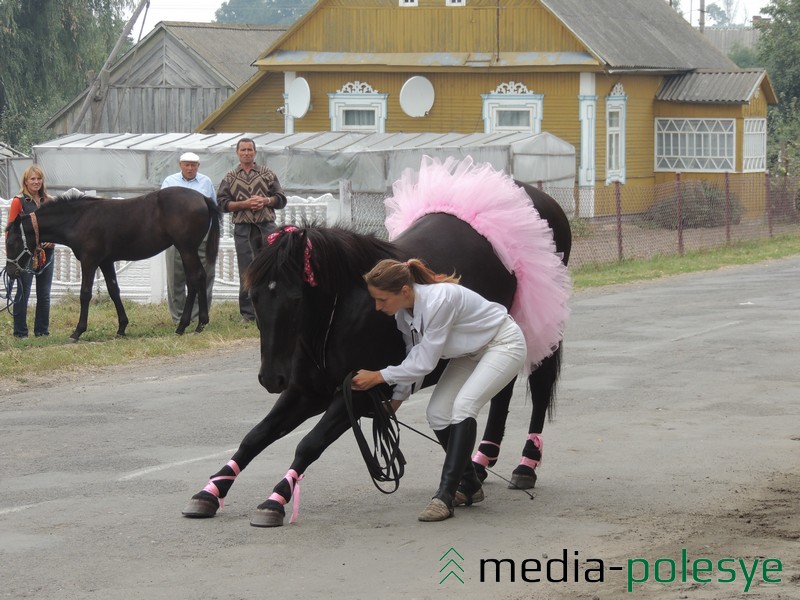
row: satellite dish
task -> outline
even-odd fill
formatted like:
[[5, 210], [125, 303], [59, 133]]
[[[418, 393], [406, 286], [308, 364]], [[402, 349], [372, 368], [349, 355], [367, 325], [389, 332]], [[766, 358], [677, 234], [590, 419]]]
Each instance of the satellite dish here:
[[289, 116], [296, 118], [302, 118], [309, 111], [311, 97], [309, 84], [305, 78], [299, 77], [290, 84], [287, 94], [287, 106]]
[[402, 86], [399, 97], [400, 106], [407, 115], [413, 117], [423, 117], [427, 115], [433, 105], [435, 96], [433, 85], [428, 79], [422, 76], [415, 76], [408, 79]]

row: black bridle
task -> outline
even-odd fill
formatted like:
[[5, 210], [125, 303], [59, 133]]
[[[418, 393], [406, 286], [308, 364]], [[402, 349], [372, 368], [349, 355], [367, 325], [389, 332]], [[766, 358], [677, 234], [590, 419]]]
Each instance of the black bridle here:
[[[23, 247], [19, 254], [14, 258], [6, 257], [7, 262], [13, 265], [21, 272], [34, 272], [27, 265], [29, 265], [33, 256], [33, 252], [27, 248], [27, 239], [22, 221], [20, 218], [20, 232], [23, 244]], [[26, 266], [22, 266], [21, 261], [25, 259], [25, 256], [27, 256]]]

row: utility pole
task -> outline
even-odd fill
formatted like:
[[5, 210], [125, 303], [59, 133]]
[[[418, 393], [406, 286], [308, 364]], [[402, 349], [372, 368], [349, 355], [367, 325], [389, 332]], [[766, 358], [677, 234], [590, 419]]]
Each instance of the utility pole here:
[[[73, 125], [71, 133], [75, 133], [79, 128], [98, 90], [100, 89], [102, 81], [107, 81], [110, 72], [110, 68], [117, 56], [124, 42], [145, 6], [149, 4], [149, 0], [140, 0], [130, 19], [126, 24], [120, 36], [100, 71], [95, 78], [87, 94], [80, 111]], [[105, 91], [102, 91], [102, 97], [98, 100], [105, 103]], [[92, 130], [92, 134], [97, 125], [93, 123]]]
[[704, 33], [705, 19], [705, 13], [706, 15], [705, 6], [705, 0], [700, 0], [700, 6], [699, 10], [698, 25], [699, 31], [702, 35]]

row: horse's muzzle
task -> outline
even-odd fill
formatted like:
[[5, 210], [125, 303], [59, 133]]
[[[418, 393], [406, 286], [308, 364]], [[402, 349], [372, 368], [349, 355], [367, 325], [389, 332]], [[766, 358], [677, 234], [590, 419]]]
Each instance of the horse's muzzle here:
[[284, 391], [288, 386], [288, 379], [281, 375], [273, 374], [265, 374], [259, 371], [258, 380], [261, 386], [265, 388], [268, 392], [276, 394]]

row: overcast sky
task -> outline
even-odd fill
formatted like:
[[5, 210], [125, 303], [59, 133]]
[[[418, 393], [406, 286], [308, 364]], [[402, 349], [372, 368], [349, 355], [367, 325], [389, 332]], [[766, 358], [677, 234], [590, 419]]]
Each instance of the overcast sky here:
[[[224, 0], [150, 0], [150, 7], [144, 10], [131, 31], [134, 42], [145, 36], [159, 21], [175, 21], [210, 22], [214, 20], [214, 14]], [[734, 20], [735, 23], [743, 23], [746, 17], [749, 22], [752, 17], [759, 14], [760, 8], [769, 4], [769, 0], [738, 0], [739, 10]], [[696, 26], [700, 0], [681, 0], [681, 6], [685, 15], [691, 11], [692, 17], [691, 22]], [[706, 0], [706, 4], [711, 4], [713, 0]], [[722, 5], [722, 0], [717, 0], [718, 4]]]

